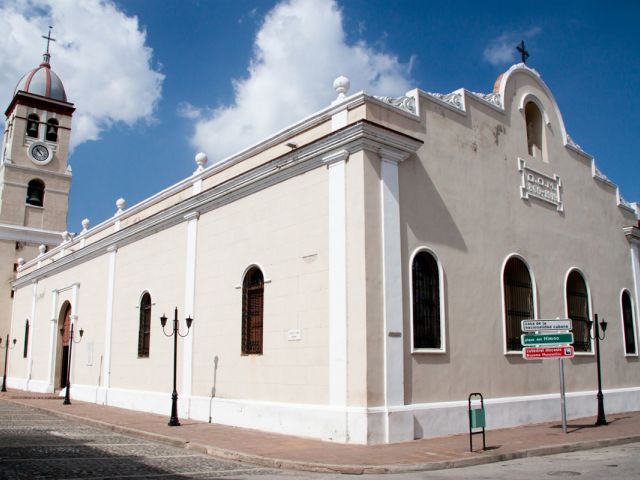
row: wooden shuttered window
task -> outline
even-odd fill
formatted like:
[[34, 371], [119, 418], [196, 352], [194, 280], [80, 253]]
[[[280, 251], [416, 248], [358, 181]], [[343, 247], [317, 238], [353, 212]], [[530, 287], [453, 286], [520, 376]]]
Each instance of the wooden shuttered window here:
[[415, 256], [412, 267], [413, 337], [413, 349], [440, 349], [442, 345], [440, 309], [440, 283], [438, 266], [434, 257], [427, 252], [422, 251]]
[[568, 316], [572, 321], [572, 330], [574, 337], [574, 341], [573, 345], [576, 352], [591, 352], [590, 332], [586, 323], [590, 318], [588, 291], [583, 277], [578, 271], [574, 270], [568, 275], [566, 286], [566, 300], [568, 312]]
[[516, 257], [512, 257], [508, 261], [504, 269], [503, 280], [505, 311], [505, 315], [507, 351], [518, 351], [522, 350], [521, 339], [521, 321], [525, 319], [533, 319], [535, 314], [532, 283], [530, 273], [526, 264], [520, 259]]
[[[29, 336], [29, 334], [30, 326], [28, 318], [25, 323], [24, 342], [23, 354], [23, 358], [27, 358], [28, 354]], [[6, 344], [6, 348], [10, 347]]]
[[138, 357], [149, 357], [150, 345], [151, 314], [151, 298], [149, 293], [147, 292], [142, 297], [140, 304], [139, 332], [138, 347]]
[[637, 353], [637, 349], [636, 345], [635, 336], [633, 316], [632, 305], [630, 296], [628, 292], [624, 290], [621, 300], [622, 304], [623, 322], [625, 346], [625, 353], [633, 355]]
[[263, 354], [263, 317], [264, 295], [264, 280], [263, 275], [259, 268], [253, 267], [246, 275], [243, 284], [242, 326], [242, 354]]

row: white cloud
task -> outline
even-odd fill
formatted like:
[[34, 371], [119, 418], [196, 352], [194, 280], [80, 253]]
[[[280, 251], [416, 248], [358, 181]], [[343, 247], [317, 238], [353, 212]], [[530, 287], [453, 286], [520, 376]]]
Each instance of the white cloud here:
[[484, 58], [493, 65], [501, 65], [507, 63], [513, 63], [515, 59], [515, 41], [512, 34], [503, 34], [491, 41], [484, 51]]
[[215, 109], [196, 122], [192, 143], [196, 148], [205, 152], [215, 161], [238, 151], [317, 110], [329, 105], [336, 95], [332, 87], [333, 80], [341, 74], [351, 79], [351, 93], [362, 90], [379, 95], [402, 95], [411, 87], [409, 77], [410, 66], [400, 62], [396, 56], [375, 50], [362, 41], [351, 46], [346, 43], [341, 12], [334, 0], [285, 0], [275, 6], [266, 16], [256, 36], [253, 56], [250, 61], [247, 77], [233, 81], [235, 96], [233, 104]]
[[163, 75], [152, 67], [152, 50], [145, 45], [146, 33], [139, 25], [136, 17], [128, 17], [109, 0], [6, 0], [0, 4], [0, 29], [3, 33], [3, 40], [0, 44], [0, 104], [7, 106], [16, 83], [25, 73], [39, 64], [46, 43], [40, 36], [46, 34], [48, 25], [54, 25], [52, 36], [58, 40], [51, 45], [52, 69], [62, 78], [69, 101], [76, 105], [74, 117], [72, 141], [74, 145], [99, 138], [102, 131], [119, 122], [131, 125], [141, 120], [152, 121], [155, 107], [160, 98]]
[[534, 26], [523, 33], [515, 32], [506, 32], [491, 40], [483, 52], [484, 59], [493, 65], [497, 66], [512, 63], [519, 61], [517, 54], [516, 46], [520, 43], [521, 39], [529, 39], [534, 37], [539, 34], [542, 30], [539, 26]]
[[177, 107], [177, 111], [178, 115], [184, 118], [194, 120], [201, 118], [202, 114], [202, 110], [188, 102], [184, 101], [179, 103]]

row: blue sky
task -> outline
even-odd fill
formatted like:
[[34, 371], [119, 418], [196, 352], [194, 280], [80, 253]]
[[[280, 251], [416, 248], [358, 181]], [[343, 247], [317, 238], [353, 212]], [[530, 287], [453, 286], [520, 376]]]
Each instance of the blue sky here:
[[224, 1], [102, 1], [0, 0], [0, 27], [13, 40], [0, 47], [0, 88], [9, 91], [0, 97], [7, 105], [11, 91], [22, 74], [40, 61], [46, 24], [54, 24], [52, 66], [65, 82], [68, 97], [78, 107], [74, 125], [75, 148], [70, 160], [74, 175], [69, 212], [69, 231], [79, 231], [86, 216], [94, 225], [115, 213], [115, 200], [123, 196], [130, 206], [192, 173], [194, 154], [203, 149], [214, 162], [239, 149], [328, 104], [335, 95], [330, 82], [341, 73], [352, 79], [351, 93], [364, 89], [370, 93], [399, 96], [412, 87], [435, 92], [448, 92], [461, 87], [480, 92], [491, 92], [495, 78], [517, 60], [515, 46], [523, 38], [531, 55], [528, 64], [539, 72], [559, 104], [568, 133], [591, 155], [628, 201], [640, 201], [640, 170], [636, 141], [640, 136], [638, 88], [640, 84], [640, 8], [637, 2], [450, 2], [358, 0]]

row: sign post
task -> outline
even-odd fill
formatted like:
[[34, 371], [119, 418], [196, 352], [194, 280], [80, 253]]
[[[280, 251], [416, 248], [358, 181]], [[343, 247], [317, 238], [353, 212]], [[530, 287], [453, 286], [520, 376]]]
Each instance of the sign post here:
[[574, 338], [572, 332], [572, 319], [558, 319], [552, 320], [533, 319], [521, 321], [521, 331], [533, 333], [524, 333], [521, 337], [521, 343], [523, 347], [523, 359], [534, 359], [557, 358], [559, 362], [560, 390], [562, 425], [563, 433], [567, 433], [565, 390], [564, 373], [564, 358], [572, 358], [574, 354], [574, 349], [572, 345]]
[[563, 433], [565, 434], [567, 433], [566, 410], [565, 392], [564, 371], [564, 358], [560, 358], [559, 361], [560, 385], [561, 403], [562, 428]]

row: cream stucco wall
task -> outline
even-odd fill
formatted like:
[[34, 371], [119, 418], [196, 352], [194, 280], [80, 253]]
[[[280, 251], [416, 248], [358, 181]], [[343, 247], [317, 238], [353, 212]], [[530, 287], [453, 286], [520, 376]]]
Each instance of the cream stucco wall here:
[[[184, 317], [185, 241], [186, 225], [182, 223], [174, 227], [164, 230], [118, 249], [116, 257], [112, 332], [111, 371], [110, 387], [157, 391], [171, 391], [172, 385], [171, 373], [173, 365], [173, 339], [165, 338], [159, 320], [163, 313], [168, 317], [167, 334], [171, 331], [175, 306], [179, 309], [179, 317], [184, 333]], [[151, 323], [150, 353], [148, 358], [138, 358], [139, 307], [142, 296], [145, 291], [150, 293], [152, 302]], [[181, 372], [182, 356], [179, 355], [178, 372]], [[149, 375], [150, 370], [159, 374]], [[178, 350], [182, 349], [181, 339]]]
[[[201, 216], [198, 223], [196, 284], [196, 309], [194, 328], [194, 395], [211, 396], [215, 382], [215, 396], [223, 398], [239, 398], [273, 401], [294, 401], [302, 403], [323, 403], [327, 402], [328, 368], [327, 290], [328, 286], [327, 259], [327, 174], [325, 168], [319, 168], [281, 183], [278, 187], [259, 191], [226, 206]], [[253, 265], [260, 266], [265, 279], [264, 298], [264, 342], [262, 355], [241, 355], [242, 291], [243, 274]], [[301, 340], [288, 340], [288, 332], [295, 330], [300, 332]]]

